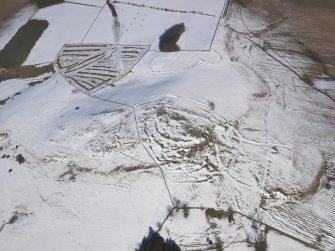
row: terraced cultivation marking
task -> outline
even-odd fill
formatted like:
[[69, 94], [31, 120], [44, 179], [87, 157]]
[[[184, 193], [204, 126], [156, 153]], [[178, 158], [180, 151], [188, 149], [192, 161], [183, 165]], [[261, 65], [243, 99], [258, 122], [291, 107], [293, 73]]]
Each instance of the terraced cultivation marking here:
[[[262, 147], [255, 146], [256, 142], [246, 142], [236, 126], [213, 112], [206, 106], [179, 99], [160, 97], [156, 100], [150, 101], [135, 108], [139, 123], [139, 131], [142, 142], [161, 167], [165, 175], [172, 196], [189, 203], [190, 206], [222, 207], [230, 207], [243, 211], [248, 204], [247, 211], [258, 206], [261, 194], [259, 183], [264, 177], [265, 160], [262, 156]], [[248, 144], [252, 144], [251, 149]], [[241, 175], [242, 171], [245, 175]]]
[[308, 205], [295, 203], [288, 203], [283, 205], [266, 212], [263, 215], [262, 221], [267, 224], [274, 228], [279, 230], [312, 246], [318, 247], [322, 250], [334, 250], [334, 228], [333, 224], [329, 220], [329, 219], [313, 211]]
[[[288, 146], [251, 140], [245, 137], [242, 127], [246, 126], [233, 121], [228, 121], [213, 111], [208, 106], [186, 99], [170, 95], [154, 97], [135, 107], [140, 138], [144, 146], [161, 169], [166, 180], [166, 184], [177, 209], [195, 209], [214, 208], [227, 211], [233, 211], [291, 236], [309, 245], [328, 250], [332, 250], [334, 227], [327, 223], [327, 217], [319, 215], [307, 207], [299, 205], [300, 198], [296, 196], [302, 194], [315, 186], [320, 187], [320, 177], [316, 174], [324, 167], [318, 162], [310, 164], [315, 168], [309, 170], [309, 164], [291, 162], [291, 156], [294, 151]], [[190, 243], [186, 241], [183, 245], [193, 246], [194, 234]], [[202, 238], [199, 245], [208, 245]], [[284, 172], [287, 165], [289, 166], [290, 173]], [[288, 179], [291, 186], [285, 183]], [[269, 151], [275, 147], [276, 151]], [[284, 162], [286, 165], [277, 165]], [[324, 201], [329, 204], [329, 199]], [[268, 152], [267, 158], [264, 152]], [[257, 240], [253, 240], [257, 244]]]
[[83, 92], [89, 94], [93, 93], [107, 86], [114, 86], [114, 83], [127, 74], [131, 69], [144, 55], [148, 50], [150, 46], [130, 46], [103, 44], [66, 44], [63, 47], [56, 60], [56, 65], [59, 71], [61, 72], [68, 82]]

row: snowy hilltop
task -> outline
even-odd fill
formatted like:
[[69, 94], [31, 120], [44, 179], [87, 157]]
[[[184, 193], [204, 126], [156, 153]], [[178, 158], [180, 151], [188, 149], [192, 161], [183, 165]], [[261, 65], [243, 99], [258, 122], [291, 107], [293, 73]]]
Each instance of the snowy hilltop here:
[[117, 251], [204, 250], [335, 250], [335, 30], [331, 20], [335, 10], [331, 3], [258, 0], [209, 0], [205, 1], [167, 0], [128, 0], [124, 1], [98, 0], [38, 0], [38, 5], [29, 4], [0, 25], [0, 250], [113, 250]]

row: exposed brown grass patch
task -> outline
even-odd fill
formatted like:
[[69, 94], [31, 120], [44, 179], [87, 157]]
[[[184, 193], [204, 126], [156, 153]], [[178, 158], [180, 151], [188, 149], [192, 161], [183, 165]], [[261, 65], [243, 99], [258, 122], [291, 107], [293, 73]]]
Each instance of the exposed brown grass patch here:
[[11, 79], [19, 79], [34, 78], [47, 73], [55, 73], [54, 65], [51, 62], [50, 64], [42, 66], [29, 65], [27, 66], [21, 66], [12, 68], [4, 69], [0, 69], [0, 82], [3, 81]]

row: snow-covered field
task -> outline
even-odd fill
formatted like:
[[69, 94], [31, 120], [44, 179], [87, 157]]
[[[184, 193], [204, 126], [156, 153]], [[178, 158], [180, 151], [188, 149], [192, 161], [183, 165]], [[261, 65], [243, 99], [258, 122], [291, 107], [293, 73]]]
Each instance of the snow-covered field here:
[[[147, 7], [140, 7], [121, 3], [116, 5], [116, 10], [118, 14], [118, 19], [120, 23], [120, 28], [122, 35], [117, 43], [129, 45], [151, 45], [151, 50], [158, 50], [159, 37], [165, 30], [178, 23], [184, 23], [186, 27], [186, 31], [178, 43], [183, 50], [208, 50], [210, 46], [220, 15], [224, 5], [225, 1], [213, 1], [219, 13], [209, 9], [207, 15], [200, 13], [196, 13], [197, 9], [190, 7], [187, 9], [175, 9], [174, 5], [165, 1], [168, 11]], [[115, 36], [113, 32], [113, 18], [107, 5], [106, 5], [91, 28], [84, 40], [85, 43], [109, 43], [115, 41]], [[166, 8], [159, 5], [156, 8]], [[184, 3], [185, 6], [187, 1], [179, 1]], [[188, 11], [185, 13], [182, 11]]]
[[[113, 3], [119, 17], [114, 17], [103, 0], [74, 0], [38, 10], [32, 18], [48, 20], [50, 24], [35, 45], [25, 63], [32, 64], [54, 61], [58, 72], [33, 79], [12, 79], [0, 83], [0, 250], [135, 250], [151, 226], [165, 238], [171, 238], [184, 250], [335, 250], [335, 137], [334, 116], [335, 104], [331, 97], [335, 83], [328, 79], [320, 79], [310, 86], [281, 63], [282, 58], [254, 45], [260, 42], [247, 33], [264, 26], [264, 22], [256, 19], [234, 1], [214, 0], [189, 2], [185, 0], [163, 1], [126, 0]], [[159, 36], [171, 26], [182, 22], [186, 28], [178, 43], [182, 51], [168, 53], [158, 52]], [[8, 36], [0, 36], [0, 44], [7, 44]], [[20, 163], [20, 156], [24, 156], [24, 162]]]
[[94, 7], [90, 7], [77, 4], [65, 3], [44, 8], [38, 11], [32, 18], [46, 20], [49, 22], [49, 26], [43, 34], [43, 35], [37, 42], [24, 64], [26, 65], [50, 62], [54, 61], [56, 56], [65, 43], [80, 43], [84, 38], [91, 24], [100, 11], [100, 8]]

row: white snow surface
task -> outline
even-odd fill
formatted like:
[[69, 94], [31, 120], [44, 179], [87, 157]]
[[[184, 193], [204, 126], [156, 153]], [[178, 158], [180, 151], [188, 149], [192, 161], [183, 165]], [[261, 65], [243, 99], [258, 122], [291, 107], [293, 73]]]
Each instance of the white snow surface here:
[[268, 235], [267, 236], [268, 246], [268, 250], [271, 251], [278, 251], [282, 250], [293, 251], [297, 250], [312, 251], [317, 249], [315, 249], [307, 246], [295, 240], [281, 234], [275, 231], [269, 231]]
[[[37, 250], [47, 245], [52, 250], [62, 250], [67, 249], [76, 250], [89, 249], [110, 250], [111, 246], [119, 250], [133, 250], [148, 230], [148, 226], [153, 226], [167, 215], [166, 208], [171, 202], [159, 169], [144, 149], [139, 143], [132, 111], [129, 107], [95, 99], [74, 91], [59, 74], [46, 81], [42, 88], [30, 87], [23, 88], [20, 95], [8, 104], [8, 109], [1, 110], [1, 132], [8, 128], [18, 128], [7, 132], [9, 136], [0, 143], [5, 143], [6, 152], [15, 147], [16, 154], [21, 153], [26, 157], [25, 169], [21, 171], [18, 163], [7, 159], [1, 161], [5, 168], [1, 168], [1, 205], [0, 214], [3, 219], [10, 218], [13, 211], [19, 215], [18, 226], [6, 225], [0, 237], [0, 250]], [[35, 102], [29, 102], [26, 98], [30, 99], [41, 95], [46, 97]], [[126, 127], [119, 123], [122, 119], [130, 120]], [[19, 111], [16, 115], [11, 114], [12, 109]], [[12, 239], [13, 235], [22, 237]], [[116, 138], [121, 135], [121, 142]], [[12, 174], [7, 171], [13, 169]], [[100, 198], [106, 198], [103, 202]]]
[[[111, 85], [89, 95], [70, 85], [59, 72], [46, 76], [23, 80], [16, 79], [0, 82], [0, 250], [75, 250], [135, 250], [151, 226], [165, 238], [173, 238], [184, 251], [197, 249], [253, 250], [256, 243], [266, 240], [269, 250], [309, 250], [305, 244], [324, 250], [335, 250], [334, 167], [335, 132], [331, 118], [335, 108], [334, 103], [302, 82], [252, 45], [250, 41], [230, 34], [225, 19], [218, 20], [226, 1], [195, 1], [193, 5], [185, 1], [150, 1], [130, 0], [134, 4], [147, 5], [143, 7], [122, 3], [115, 3], [120, 25], [118, 43], [128, 45], [146, 45], [152, 48], [131, 68], [129, 73]], [[36, 44], [25, 63], [30, 64], [53, 61], [65, 43], [114, 43], [113, 24], [116, 20], [101, 0], [74, 2], [97, 5], [101, 8], [69, 3], [60, 4], [39, 10], [33, 18], [48, 20], [50, 24]], [[178, 43], [182, 51], [170, 53], [157, 52], [159, 37], [168, 27], [184, 21], [186, 29]], [[317, 87], [332, 90], [331, 82], [319, 81]], [[243, 31], [243, 27], [235, 16], [234, 29]], [[184, 11], [200, 11], [216, 16], [177, 12]], [[262, 71], [263, 63], [272, 67], [270, 72]], [[173, 12], [155, 9], [165, 7], [179, 11]], [[20, 154], [26, 159], [20, 165], [17, 158]], [[258, 20], [253, 20], [256, 27], [264, 25]], [[235, 48], [228, 53], [226, 44]]]
[[193, 99], [205, 104], [212, 100], [216, 105], [216, 111], [228, 119], [235, 118], [242, 115], [249, 109], [248, 96], [257, 92], [258, 88], [256, 79], [252, 77], [246, 78], [241, 76], [238, 69], [225, 57], [224, 58], [216, 52], [186, 52], [183, 51], [171, 53], [151, 52], [147, 53], [144, 57], [132, 70], [132, 74], [127, 75], [116, 87], [103, 89], [92, 96], [120, 102], [125, 102], [130, 105], [135, 105], [143, 102], [150, 97], [167, 94]]
[[[182, 50], [208, 50], [220, 17], [215, 17], [197, 14], [173, 12], [153, 9], [151, 8], [138, 7], [130, 5], [116, 3], [115, 7], [118, 14], [118, 18], [122, 35], [118, 43], [122, 44], [137, 45], [151, 45], [151, 49], [158, 50], [159, 38], [165, 30], [176, 24], [184, 23], [186, 30], [181, 37], [178, 44]], [[114, 21], [109, 8], [106, 4], [84, 40], [85, 43], [100, 43], [98, 42], [108, 43], [115, 42], [114, 34], [112, 29]], [[221, 5], [217, 8], [222, 10], [223, 5], [221, 0]]]
[[158, 1], [154, 0], [126, 0], [122, 1], [116, 1], [117, 3], [124, 4], [129, 4], [143, 5], [143, 8], [147, 8], [154, 7], [161, 8], [165, 9], [165, 8], [177, 11], [184, 11], [200, 13], [211, 15], [215, 15], [215, 16], [219, 17], [222, 11], [222, 9], [226, 1], [216, 0], [208, 0], [205, 5], [201, 0], [194, 0], [191, 5], [188, 0], [181, 0], [177, 1], [163, 0]]
[[92, 7], [68, 3], [60, 4], [41, 9], [31, 18], [36, 19], [47, 20], [50, 24], [36, 43], [24, 64], [26, 65], [53, 62], [55, 59], [57, 54], [65, 43], [80, 43], [84, 38], [90, 26], [101, 9]]
[[104, 0], [65, 0], [65, 2], [74, 3], [88, 5], [92, 5], [98, 7], [103, 7], [105, 5], [106, 1]]

